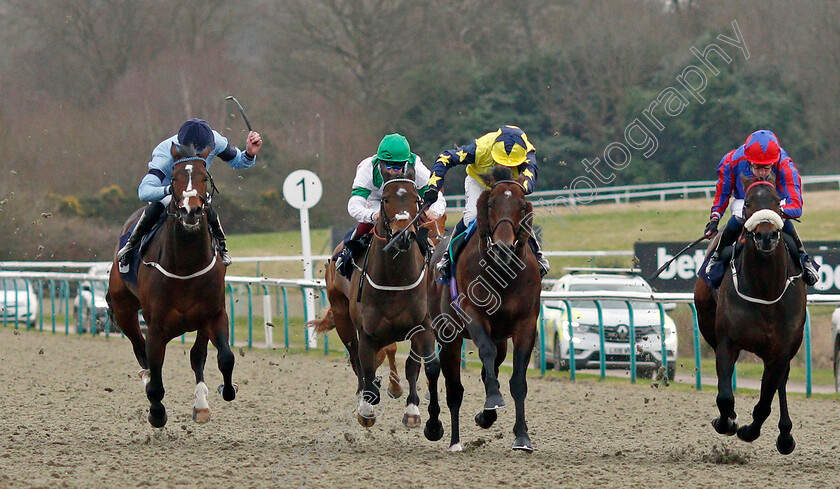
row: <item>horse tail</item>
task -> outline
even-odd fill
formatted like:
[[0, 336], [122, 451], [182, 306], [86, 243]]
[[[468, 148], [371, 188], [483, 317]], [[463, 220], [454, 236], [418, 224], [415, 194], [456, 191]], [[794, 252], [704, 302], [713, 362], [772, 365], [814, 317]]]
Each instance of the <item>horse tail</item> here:
[[331, 330], [335, 329], [336, 325], [333, 313], [330, 307], [323, 318], [310, 321], [307, 324], [308, 326], [315, 327], [315, 332], [320, 334], [321, 333], [325, 333]]

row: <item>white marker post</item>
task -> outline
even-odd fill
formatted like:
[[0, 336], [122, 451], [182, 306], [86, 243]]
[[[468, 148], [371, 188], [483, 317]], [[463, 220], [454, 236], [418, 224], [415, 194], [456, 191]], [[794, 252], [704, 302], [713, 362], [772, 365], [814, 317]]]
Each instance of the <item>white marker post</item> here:
[[[309, 216], [308, 209], [319, 203], [323, 190], [322, 185], [318, 176], [311, 171], [302, 169], [291, 172], [284, 181], [283, 186], [284, 199], [292, 206], [300, 210], [300, 218], [304, 279], [314, 279], [312, 265]], [[310, 288], [305, 288], [306, 310], [306, 322], [315, 319], [315, 310], [314, 291]], [[315, 334], [314, 327], [308, 327], [308, 348], [317, 348], [317, 339]]]

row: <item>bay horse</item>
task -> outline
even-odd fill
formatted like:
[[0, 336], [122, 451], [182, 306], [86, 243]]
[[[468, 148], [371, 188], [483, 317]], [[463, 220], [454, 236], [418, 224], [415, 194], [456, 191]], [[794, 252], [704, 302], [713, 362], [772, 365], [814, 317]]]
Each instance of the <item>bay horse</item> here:
[[[700, 332], [715, 351], [718, 386], [717, 404], [720, 414], [712, 423], [717, 432], [730, 436], [736, 434], [742, 440], [751, 442], [759, 437], [762, 425], [769, 416], [774, 395], [778, 392], [780, 409], [779, 434], [775, 445], [780, 453], [789, 454], [795, 449], [795, 442], [791, 434], [792, 424], [788, 411], [786, 389], [791, 360], [801, 345], [806, 314], [806, 286], [801, 279], [802, 271], [782, 241], [783, 221], [779, 195], [772, 180], [768, 181], [742, 178], [745, 194], [744, 216], [746, 220], [740, 240], [744, 249], [728, 265], [719, 290], [714, 292], [702, 278], [696, 281], [694, 293]], [[732, 381], [734, 365], [742, 349], [754, 353], [764, 362], [760, 398], [753, 411], [753, 422], [739, 428], [736, 419]]]
[[[132, 343], [134, 353], [141, 367], [140, 376], [144, 383], [147, 396], [151, 404], [148, 419], [152, 426], [160, 428], [167, 423], [167, 414], [162, 402], [164, 391], [161, 372], [167, 343], [182, 334], [195, 331], [197, 336], [190, 353], [191, 366], [195, 374], [193, 418], [198, 424], [209, 421], [208, 389], [203, 379], [208, 341], [212, 341], [218, 351], [218, 364], [225, 382], [219, 389], [225, 401], [233, 401], [237, 388], [231, 379], [235, 360], [229, 346], [228, 317], [225, 308], [225, 268], [211, 238], [204, 207], [208, 202], [209, 174], [205, 166], [209, 149], [197, 156], [193, 148], [173, 144], [170, 151], [174, 160], [172, 175], [172, 198], [167, 206], [165, 223], [151, 239], [142, 254], [142, 265], [137, 272], [137, 284], [128, 283], [120, 274], [116, 256], [111, 270], [107, 299], [117, 324]], [[140, 307], [148, 326], [145, 339], [138, 324], [138, 311]], [[123, 233], [127, 232], [140, 214], [138, 209], [124, 226]]]
[[[526, 200], [524, 185], [512, 179], [510, 168], [497, 167], [484, 180], [490, 189], [483, 192], [477, 202], [476, 234], [465, 246], [459, 258], [455, 274], [447, 286], [432, 280], [429, 285], [429, 309], [441, 348], [440, 354], [441, 368], [446, 382], [446, 399], [450, 412], [452, 428], [449, 450], [454, 453], [462, 450], [459, 431], [459, 414], [464, 390], [460, 377], [461, 350], [464, 339], [472, 339], [478, 348], [482, 364], [481, 377], [485, 387], [484, 409], [474, 417], [481, 428], [489, 429], [497, 419], [497, 410], [506, 407], [498, 380], [499, 367], [506, 357], [509, 338], [513, 340], [513, 372], [510, 382], [510, 390], [515, 402], [514, 450], [533, 452], [525, 418], [525, 400], [527, 393], [526, 372], [535, 341], [540, 302], [541, 281], [537, 261], [528, 244], [531, 235], [532, 205]], [[436, 415], [427, 422], [425, 433], [428, 440], [436, 441], [443, 437], [443, 429], [437, 415], [440, 411], [436, 396], [432, 396], [429, 411]], [[432, 262], [439, 261], [447, 242], [435, 251]], [[452, 294], [452, 284], [457, 286], [458, 294]]]
[[405, 374], [409, 387], [403, 423], [408, 427], [415, 427], [420, 425], [419, 397], [417, 393], [417, 383], [421, 361], [425, 364], [426, 375], [436, 390], [439, 367], [427, 304], [428, 267], [426, 258], [418, 241], [416, 224], [402, 235], [393, 250], [385, 252], [384, 247], [398, 233], [410, 225], [421, 208], [421, 201], [415, 185], [413, 168], [407, 167], [401, 172], [395, 173], [380, 165], [383, 181], [379, 216], [373, 228], [374, 235], [362, 267], [356, 266], [350, 281], [338, 273], [333, 262], [329, 263], [325, 272], [326, 289], [330, 307], [324, 317], [310, 323], [320, 333], [335, 328], [340, 338], [349, 352], [350, 362], [357, 376], [358, 422], [365, 427], [373, 426], [377, 418], [373, 407], [380, 402], [380, 394], [375, 375], [377, 351], [396, 342], [407, 340], [411, 341], [411, 352], [406, 361]]

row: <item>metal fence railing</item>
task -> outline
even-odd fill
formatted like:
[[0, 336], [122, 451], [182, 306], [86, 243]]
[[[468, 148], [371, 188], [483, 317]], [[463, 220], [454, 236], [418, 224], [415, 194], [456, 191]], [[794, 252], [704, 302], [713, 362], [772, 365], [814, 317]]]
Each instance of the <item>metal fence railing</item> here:
[[[25, 324], [28, 328], [55, 333], [105, 335], [119, 334], [96, 301], [96, 290], [103, 291], [107, 277], [83, 273], [18, 271], [0, 271], [0, 291], [4, 295], [0, 303], [3, 326]], [[319, 300], [315, 300], [316, 316], [327, 307], [323, 280], [279, 279], [244, 277], [226, 277], [231, 346], [300, 348], [308, 352], [310, 343], [304, 319], [307, 315], [305, 295], [308, 288], [314, 290]], [[572, 292], [542, 291], [541, 296], [541, 312], [538, 323], [539, 338], [536, 347], [537, 365], [541, 375], [547, 371], [547, 351], [551, 345], [549, 339], [562, 332], [569, 340], [569, 372], [574, 381], [577, 370], [574, 343], [580, 335], [571, 312], [575, 301], [592, 301], [598, 310], [598, 358], [601, 378], [606, 376], [607, 358], [605, 330], [601, 304], [605, 301], [624, 302], [628, 311], [627, 352], [637, 352], [637, 334], [634, 315], [642, 301], [649, 310], [651, 302], [657, 308], [660, 320], [658, 326], [659, 360], [664, 368], [672, 357], [666, 349], [666, 332], [665, 308], [667, 304], [686, 303], [692, 310], [692, 338], [679, 340], [691, 342], [695, 364], [695, 387], [702, 390], [700, 346], [701, 342], [692, 293]], [[806, 375], [806, 396], [810, 397], [812, 390], [812, 371], [810, 318], [806, 318], [803, 343]], [[840, 295], [813, 294], [808, 296], [808, 305], [840, 305]], [[330, 346], [327, 333], [321, 337], [324, 355], [344, 352], [343, 345]], [[630, 382], [636, 383], [638, 354], [629, 354]], [[546, 309], [562, 305], [565, 312], [547, 319]], [[85, 290], [91, 290], [93, 301], [80, 300]], [[282, 322], [282, 339], [274, 337], [279, 330], [278, 322]], [[186, 342], [186, 334], [180, 341]]]

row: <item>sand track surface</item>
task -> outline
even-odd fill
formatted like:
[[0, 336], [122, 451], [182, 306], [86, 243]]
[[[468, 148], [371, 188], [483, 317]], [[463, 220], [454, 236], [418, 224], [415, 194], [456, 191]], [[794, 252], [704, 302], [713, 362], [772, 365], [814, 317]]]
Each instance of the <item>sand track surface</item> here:
[[[153, 429], [147, 421], [148, 404], [127, 339], [106, 339], [14, 331], [0, 328], [0, 407], [0, 487], [338, 487], [466, 488], [489, 487], [751, 487], [835, 487], [839, 485], [840, 407], [836, 399], [790, 399], [797, 449], [787, 457], [776, 452], [778, 404], [756, 442], [749, 444], [716, 434], [708, 423], [716, 413], [714, 389], [695, 391], [611, 382], [529, 379], [527, 414], [535, 454], [512, 453], [514, 411], [504, 372], [500, 378], [508, 405], [492, 428], [483, 431], [471, 419], [483, 403], [483, 389], [474, 370], [463, 375], [466, 392], [461, 418], [463, 453], [448, 454], [449, 410], [443, 405], [444, 440], [429, 443], [420, 429], [409, 430], [401, 425], [404, 400], [383, 399], [376, 426], [364, 430], [347, 414], [354, 406], [355, 377], [343, 358], [236, 349], [234, 377], [241, 387], [236, 401], [226, 404], [214, 390], [222, 379], [211, 347], [206, 372], [212, 421], [199, 426], [191, 420], [194, 380], [189, 365], [188, 345], [170, 344], [163, 371], [169, 422], [164, 429]], [[748, 420], [757, 396], [737, 393], [736, 408], [742, 422]], [[420, 407], [424, 423], [428, 416], [425, 403]]]

